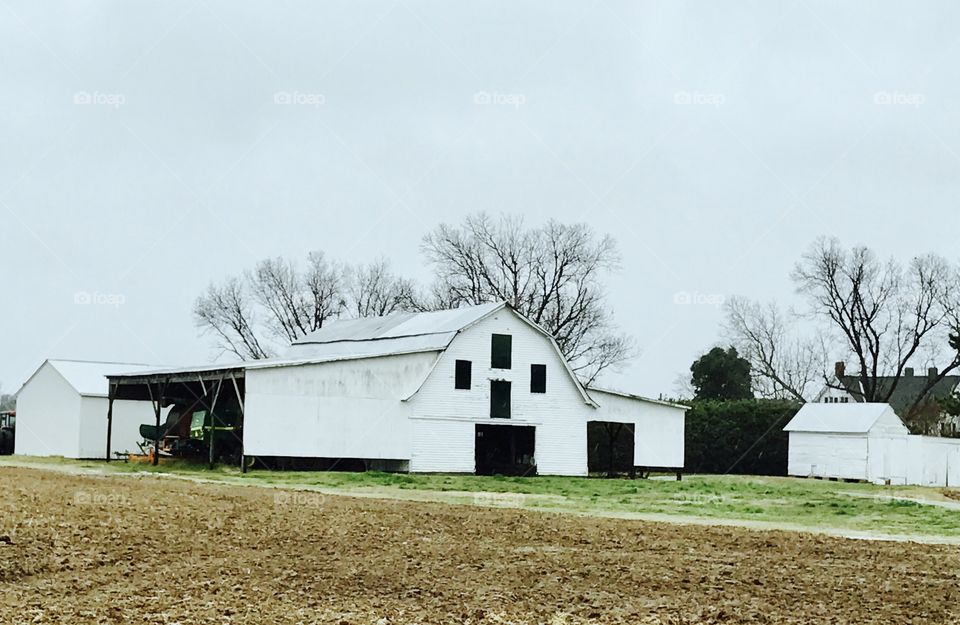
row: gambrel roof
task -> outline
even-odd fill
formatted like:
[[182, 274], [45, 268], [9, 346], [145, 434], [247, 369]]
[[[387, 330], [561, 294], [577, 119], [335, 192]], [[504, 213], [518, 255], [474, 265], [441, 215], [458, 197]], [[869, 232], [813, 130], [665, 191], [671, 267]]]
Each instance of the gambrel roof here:
[[596, 405], [562, 354], [553, 336], [505, 302], [496, 302], [453, 309], [418, 313], [400, 312], [380, 317], [336, 320], [295, 342], [282, 357], [223, 364], [217, 364], [148, 371], [127, 372], [118, 371], [110, 372], [117, 377], [136, 377], [140, 375], [163, 375], [234, 369], [259, 369], [318, 364], [340, 361], [431, 352], [444, 352], [458, 334], [498, 311], [508, 309], [532, 329], [546, 337], [558, 353], [568, 374], [586, 403], [592, 406]]

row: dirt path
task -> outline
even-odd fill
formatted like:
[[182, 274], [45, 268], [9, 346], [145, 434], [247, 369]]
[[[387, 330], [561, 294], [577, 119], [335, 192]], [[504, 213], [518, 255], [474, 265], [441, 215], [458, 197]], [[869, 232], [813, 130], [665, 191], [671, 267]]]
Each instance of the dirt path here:
[[2, 467], [0, 474], [0, 623], [356, 623], [401, 624], [588, 623], [960, 623], [960, 551], [955, 547], [856, 541], [795, 533], [661, 524], [500, 509], [332, 496], [315, 493], [205, 484], [151, 477], [124, 479]]
[[[928, 544], [960, 545], [960, 537], [929, 534], [896, 534], [880, 531], [858, 531], [847, 528], [783, 523], [744, 519], [729, 519], [691, 515], [663, 514], [644, 512], [611, 511], [600, 509], [580, 510], [560, 495], [540, 495], [504, 496], [500, 493], [390, 488], [386, 487], [334, 488], [289, 485], [282, 487], [225, 476], [210, 478], [192, 474], [141, 472], [137, 473], [116, 473], [105, 467], [90, 468], [69, 464], [45, 464], [6, 458], [0, 460], [0, 467], [10, 467], [48, 471], [70, 475], [91, 476], [110, 476], [118, 478], [164, 479], [177, 480], [200, 484], [215, 484], [268, 489], [289, 489], [337, 496], [420, 502], [425, 502], [504, 508], [517, 508], [553, 514], [570, 514], [578, 516], [702, 526], [735, 527], [758, 530], [782, 530], [869, 541], [912, 542]], [[921, 499], [907, 495], [896, 495], [893, 499], [960, 510], [960, 502]], [[848, 496], [877, 497], [849, 491]]]

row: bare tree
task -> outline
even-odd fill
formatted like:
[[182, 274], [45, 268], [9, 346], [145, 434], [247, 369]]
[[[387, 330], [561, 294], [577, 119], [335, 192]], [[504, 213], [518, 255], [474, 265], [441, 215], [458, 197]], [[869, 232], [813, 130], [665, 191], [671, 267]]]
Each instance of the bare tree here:
[[312, 252], [303, 270], [294, 262], [278, 257], [263, 260], [240, 276], [230, 277], [219, 285], [212, 285], [195, 301], [194, 316], [196, 324], [202, 331], [214, 333], [219, 348], [242, 359], [263, 359], [275, 353], [270, 339], [282, 345], [291, 343], [320, 328], [329, 320], [343, 316], [379, 316], [402, 310], [413, 310], [421, 308], [413, 282], [392, 274], [388, 262], [383, 259], [353, 268], [328, 260], [322, 252]]
[[381, 258], [371, 263], [358, 266], [347, 270], [345, 278], [348, 315], [359, 317], [382, 316], [399, 311], [420, 309], [417, 300], [415, 284], [410, 280], [396, 276], [390, 269], [389, 262]]
[[267, 325], [272, 334], [283, 341], [292, 342], [320, 328], [329, 319], [339, 315], [343, 307], [343, 269], [327, 260], [322, 252], [314, 252], [309, 255], [306, 270], [301, 273], [293, 263], [282, 258], [266, 259], [257, 264], [254, 270], [246, 274], [246, 280], [259, 305], [269, 312]]
[[[949, 333], [959, 327], [957, 299], [960, 282], [954, 269], [941, 257], [934, 255], [915, 257], [906, 268], [893, 259], [882, 261], [868, 248], [858, 246], [846, 251], [836, 239], [819, 239], [796, 265], [792, 276], [799, 291], [807, 298], [813, 312], [823, 318], [842, 340], [846, 349], [859, 366], [859, 380], [864, 400], [870, 402], [887, 402], [895, 391], [910, 360], [922, 353], [939, 355], [949, 342]], [[931, 376], [912, 404], [911, 412], [919, 407], [929, 391], [947, 375], [960, 366], [960, 350], [936, 376]]]
[[433, 298], [445, 306], [505, 301], [551, 333], [579, 376], [589, 384], [603, 371], [628, 359], [635, 351], [632, 339], [616, 331], [611, 314], [604, 300], [602, 277], [619, 267], [619, 254], [614, 240], [608, 236], [598, 238], [586, 224], [567, 225], [552, 221], [540, 228], [526, 228], [521, 219], [504, 216], [496, 220], [483, 213], [467, 218], [460, 227], [442, 224], [424, 238], [422, 248], [435, 271]]
[[809, 401], [826, 379], [824, 373], [829, 359], [822, 341], [799, 333], [792, 314], [782, 312], [775, 303], [763, 304], [740, 297], [734, 297], [727, 300], [724, 305], [725, 314], [724, 333], [745, 359], [751, 363], [754, 393], [763, 398], [774, 399], [791, 399], [802, 402]]
[[256, 335], [255, 328], [256, 319], [250, 295], [242, 280], [233, 276], [219, 286], [211, 284], [205, 293], [196, 300], [194, 307], [194, 315], [197, 325], [206, 331], [214, 332], [219, 348], [242, 359], [261, 359], [269, 357], [269, 353], [261, 344]]

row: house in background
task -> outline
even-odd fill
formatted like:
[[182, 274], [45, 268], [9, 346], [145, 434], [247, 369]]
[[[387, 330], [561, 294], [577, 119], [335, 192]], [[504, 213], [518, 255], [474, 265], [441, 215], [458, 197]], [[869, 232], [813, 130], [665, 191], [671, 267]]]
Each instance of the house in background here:
[[[104, 458], [106, 448], [108, 396], [107, 374], [148, 370], [151, 366], [134, 364], [64, 360], [46, 360], [23, 385], [17, 394], [15, 453], [19, 455], [40, 456], [60, 456], [77, 459]], [[140, 439], [138, 425], [153, 420], [152, 408], [141, 402], [116, 402], [113, 413], [119, 418], [113, 429], [113, 450], [121, 452], [138, 452]]]
[[[588, 422], [625, 422], [632, 435], [633, 462], [639, 467], [682, 469], [685, 407], [626, 394], [588, 389], [581, 384], [550, 334], [503, 302], [449, 310], [335, 321], [296, 342], [281, 358], [231, 364], [124, 373], [110, 376], [118, 400], [159, 400], [165, 407], [185, 397], [211, 411], [222, 387], [242, 413], [242, 456], [262, 459], [268, 467], [295, 459], [312, 462], [312, 466], [343, 465], [341, 458], [368, 468], [396, 471], [497, 474], [587, 475], [588, 471]], [[175, 408], [172, 413], [188, 415], [191, 408]]]
[[[950, 397], [960, 389], [960, 375], [948, 375], [935, 382], [924, 395], [924, 390], [932, 380], [936, 380], [939, 376], [939, 369], [929, 368], [925, 375], [917, 375], [915, 369], [907, 367], [898, 382], [894, 376], [882, 376], [878, 381], [882, 388], [890, 388], [896, 383], [893, 393], [888, 401], [900, 419], [906, 422], [912, 422], [915, 415], [908, 414], [914, 403], [922, 393], [925, 400], [940, 401]], [[814, 399], [814, 403], [840, 404], [865, 402], [860, 376], [847, 374], [845, 363], [840, 362], [835, 365], [834, 382], [823, 389]], [[953, 436], [960, 432], [958, 419], [940, 412], [928, 420], [931, 422], [929, 434]]]

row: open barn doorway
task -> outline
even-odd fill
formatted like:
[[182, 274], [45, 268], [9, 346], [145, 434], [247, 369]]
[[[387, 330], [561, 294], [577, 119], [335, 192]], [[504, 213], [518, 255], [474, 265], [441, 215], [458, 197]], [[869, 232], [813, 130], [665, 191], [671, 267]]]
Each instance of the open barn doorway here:
[[520, 476], [536, 474], [535, 455], [535, 426], [484, 425], [476, 425], [475, 445], [476, 473], [480, 475], [505, 475]]
[[602, 421], [592, 421], [587, 423], [588, 457], [588, 470], [590, 474], [605, 473], [611, 476], [621, 474], [634, 474], [635, 439], [634, 425], [629, 423], [608, 422]]

